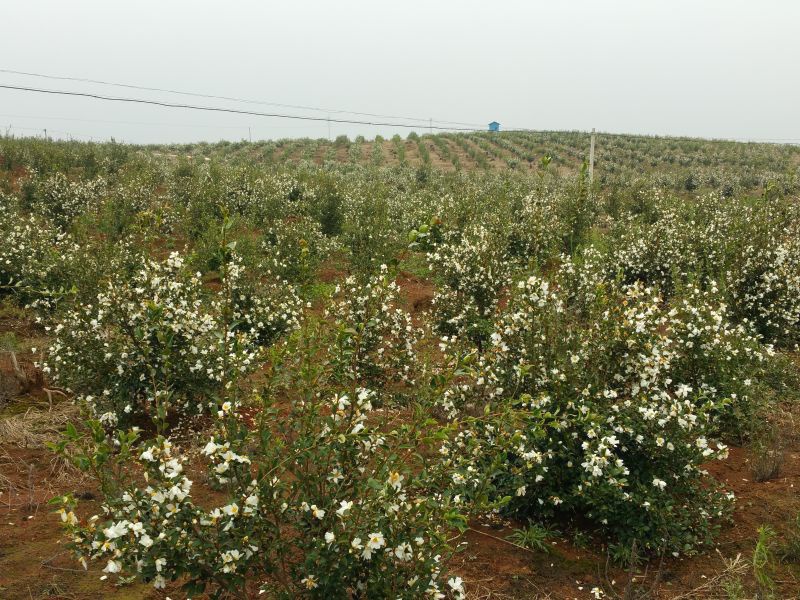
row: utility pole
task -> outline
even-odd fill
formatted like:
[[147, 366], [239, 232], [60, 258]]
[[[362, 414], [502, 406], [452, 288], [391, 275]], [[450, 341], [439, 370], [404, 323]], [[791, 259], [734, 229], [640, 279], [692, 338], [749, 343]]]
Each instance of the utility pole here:
[[44, 139], [46, 142], [48, 138], [47, 135], [47, 130], [45, 127], [44, 132]]
[[589, 180], [590, 186], [593, 182], [594, 161], [595, 147], [595, 129], [593, 128], [591, 132], [590, 144], [589, 161]]
[[253, 143], [252, 142], [252, 138], [251, 127], [248, 127], [249, 142]]

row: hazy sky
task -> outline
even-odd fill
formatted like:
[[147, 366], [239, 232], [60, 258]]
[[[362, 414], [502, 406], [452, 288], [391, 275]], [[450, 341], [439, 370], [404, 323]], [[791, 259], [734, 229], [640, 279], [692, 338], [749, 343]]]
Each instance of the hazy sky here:
[[[4, 25], [0, 41], [0, 68], [332, 109], [481, 124], [497, 119], [506, 128], [571, 129], [749, 139], [800, 139], [800, 2], [789, 0], [539, 0], [315, 1], [207, 1], [9, 0], [3, 3]], [[52, 135], [153, 142], [247, 139], [250, 126], [253, 140], [303, 136], [328, 137], [328, 124], [170, 109], [37, 94], [0, 89], [0, 127], [16, 134], [34, 134], [46, 127]], [[0, 73], [0, 84], [89, 92], [261, 111], [324, 116], [328, 113], [222, 101]], [[407, 134], [406, 129], [332, 124], [331, 135]], [[330, 115], [339, 118], [365, 119], [356, 115]]]

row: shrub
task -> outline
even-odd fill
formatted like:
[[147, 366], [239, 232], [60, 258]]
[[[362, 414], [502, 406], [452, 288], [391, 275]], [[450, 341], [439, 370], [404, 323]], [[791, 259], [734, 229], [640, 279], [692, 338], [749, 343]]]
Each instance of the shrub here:
[[260, 348], [281, 332], [297, 323], [296, 305], [291, 298], [263, 298], [242, 292], [242, 268], [234, 259], [226, 268], [220, 290], [207, 301], [202, 283], [197, 276], [187, 273], [181, 256], [174, 252], [165, 262], [146, 261], [130, 279], [112, 282], [97, 297], [95, 303], [70, 309], [53, 331], [55, 339], [49, 350], [44, 370], [55, 382], [73, 391], [101, 421], [110, 426], [138, 417], [165, 414], [173, 410], [185, 415], [196, 415], [216, 406], [216, 397], [230, 371], [245, 373], [252, 369]]
[[[319, 385], [327, 371], [318, 340], [310, 335], [271, 355], [272, 385], [250, 403], [259, 410], [254, 422], [241, 417], [237, 400], [222, 402], [213, 434], [200, 454], [212, 476], [224, 489], [208, 509], [194, 499], [187, 452], [165, 437], [138, 442], [136, 433], [119, 433], [115, 444], [106, 440], [99, 423], [93, 424], [85, 438], [73, 428], [60, 447], [70, 449], [78, 464], [91, 471], [99, 461], [108, 461], [104, 473], [117, 473], [104, 495], [103, 514], [81, 523], [75, 515], [75, 499], [65, 496], [61, 514], [70, 536], [70, 546], [82, 560], [102, 560], [107, 573], [131, 574], [160, 588], [168, 581], [185, 578], [184, 590], [192, 596], [208, 591], [215, 596], [244, 597], [249, 583], [277, 598], [444, 598], [446, 592], [464, 599], [462, 579], [446, 575], [445, 566], [454, 549], [448, 543], [451, 527], [464, 527], [466, 519], [459, 496], [453, 493], [449, 474], [435, 461], [427, 461], [415, 449], [447, 434], [431, 421], [414, 415], [400, 423], [372, 408], [377, 398], [373, 392], [352, 386], [347, 393], [323, 394]], [[288, 393], [290, 406], [275, 404]], [[115, 470], [116, 461], [124, 461], [128, 468]], [[145, 481], [131, 473], [146, 473]]]
[[514, 407], [513, 418], [465, 432], [447, 454], [465, 460], [452, 459], [466, 481], [474, 471], [492, 473], [497, 496], [514, 496], [508, 508], [518, 515], [539, 519], [582, 513], [611, 539], [628, 545], [635, 538], [644, 550], [684, 552], [710, 540], [715, 519], [725, 515], [730, 501], [706, 476], [702, 464], [727, 453], [724, 445], [711, 440], [720, 435], [734, 414], [749, 414], [748, 377], [765, 357], [755, 337], [743, 326], [731, 325], [715, 291], [687, 290], [685, 297], [669, 306], [656, 292], [638, 285], [600, 287], [588, 317], [575, 312], [562, 296], [560, 288], [534, 276], [519, 283], [514, 295], [494, 327], [490, 346], [474, 365], [472, 378], [459, 384], [446, 398], [444, 408], [454, 417], [484, 408], [489, 414], [501, 407]]
[[15, 291], [22, 303], [38, 299], [50, 299], [71, 287], [69, 274], [79, 249], [70, 236], [62, 232], [43, 218], [35, 216], [25, 216], [8, 206], [0, 205], [0, 235], [3, 239], [0, 249], [0, 294], [11, 291]]
[[791, 345], [800, 341], [800, 239], [795, 235], [788, 235], [784, 240], [774, 239], [767, 247], [756, 247], [752, 243], [745, 246], [741, 262], [733, 272], [730, 283], [733, 297], [737, 309], [743, 318], [751, 319], [765, 338], [785, 345]]
[[564, 236], [563, 227], [559, 213], [558, 198], [551, 195], [543, 195], [531, 194], [523, 198], [513, 220], [507, 224], [508, 246], [509, 255], [525, 262], [531, 261], [540, 265], [559, 252], [559, 246]]
[[97, 210], [108, 186], [103, 178], [98, 178], [86, 181], [71, 182], [62, 172], [56, 172], [52, 176], [36, 181], [35, 199], [31, 208], [63, 229], [69, 226], [74, 219], [90, 210]]
[[494, 311], [499, 301], [504, 286], [508, 284], [510, 267], [501, 243], [483, 227], [478, 227], [462, 238], [454, 233], [445, 234], [445, 241], [427, 254], [430, 271], [443, 282], [433, 298], [435, 322], [440, 333], [449, 336], [459, 336], [467, 338], [481, 349], [488, 339]]
[[381, 389], [391, 382], [414, 383], [417, 373], [416, 346], [421, 332], [414, 327], [410, 315], [396, 305], [400, 286], [389, 279], [387, 265], [382, 265], [379, 273], [361, 286], [352, 276], [336, 292], [340, 295], [326, 312], [337, 332], [335, 355], [340, 375], [347, 381], [351, 380], [374, 389]]
[[305, 216], [292, 219], [288, 219], [267, 229], [264, 234], [261, 248], [266, 257], [263, 263], [263, 267], [278, 277], [297, 284], [306, 285], [311, 283], [321, 262], [331, 254], [336, 247], [336, 243], [324, 235], [316, 222]]

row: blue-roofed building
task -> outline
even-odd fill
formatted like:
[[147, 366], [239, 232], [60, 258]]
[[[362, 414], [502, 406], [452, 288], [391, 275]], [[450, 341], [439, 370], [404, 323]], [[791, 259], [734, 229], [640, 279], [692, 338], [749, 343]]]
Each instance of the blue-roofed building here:
[[493, 121], [487, 126], [489, 127], [489, 131], [495, 132], [499, 132], [500, 130], [500, 123], [496, 122], [497, 121]]

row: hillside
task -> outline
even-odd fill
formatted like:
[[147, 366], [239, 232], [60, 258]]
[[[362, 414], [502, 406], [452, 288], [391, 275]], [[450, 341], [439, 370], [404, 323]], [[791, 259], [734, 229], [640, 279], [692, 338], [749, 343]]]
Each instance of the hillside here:
[[[180, 155], [213, 159], [256, 161], [275, 165], [306, 162], [322, 165], [330, 163], [370, 166], [406, 166], [417, 168], [426, 166], [446, 171], [467, 170], [499, 171], [503, 170], [538, 171], [544, 156], [551, 156], [551, 167], [563, 171], [576, 171], [588, 157], [590, 135], [586, 132], [564, 131], [483, 133], [410, 134], [404, 139], [399, 136], [369, 140], [359, 137], [354, 140], [341, 136], [332, 141], [324, 139], [290, 139], [256, 142], [228, 142], [147, 146], [155, 153], [176, 157]], [[599, 173], [632, 175], [647, 172], [671, 172], [688, 169], [709, 169], [720, 168], [783, 173], [800, 167], [800, 146], [676, 137], [661, 137], [597, 133], [595, 167]]]

